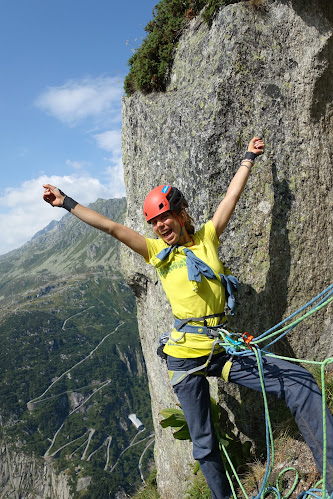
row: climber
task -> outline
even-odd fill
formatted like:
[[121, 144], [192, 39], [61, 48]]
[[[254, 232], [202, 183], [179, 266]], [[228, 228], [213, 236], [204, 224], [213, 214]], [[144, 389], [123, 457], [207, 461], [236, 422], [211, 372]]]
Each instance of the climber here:
[[[222, 376], [229, 381], [261, 392], [261, 387], [257, 364], [252, 356], [234, 357], [231, 363], [225, 351], [217, 345], [211, 356], [213, 341], [208, 329], [224, 323], [224, 308], [227, 289], [231, 308], [233, 307], [233, 289], [237, 282], [218, 258], [219, 238], [226, 227], [250, 175], [255, 158], [264, 152], [264, 141], [259, 137], [254, 137], [250, 142], [246, 154], [228, 188], [227, 192], [212, 218], [198, 231], [194, 230], [193, 222], [187, 211], [188, 205], [182, 193], [176, 188], [169, 185], [159, 186], [149, 193], [144, 204], [144, 216], [157, 235], [157, 239], [146, 238], [135, 231], [115, 222], [96, 212], [79, 204], [56, 187], [49, 184], [44, 185], [44, 200], [53, 206], [62, 207], [86, 223], [115, 237], [143, 257], [147, 262], [155, 267], [159, 276], [175, 317], [175, 326], [164, 347], [171, 381], [187, 420], [193, 444], [193, 457], [198, 460], [214, 499], [230, 499], [231, 489], [225, 474], [217, 439], [211, 419], [209, 385], [206, 376]], [[267, 392], [285, 400], [314, 456], [319, 472], [323, 470], [322, 398], [320, 390], [308, 371], [298, 366], [279, 359], [263, 356], [263, 367]], [[329, 493], [333, 494], [333, 416], [326, 408], [327, 438], [327, 480], [326, 487]], [[203, 364], [206, 370], [195, 373]], [[191, 371], [195, 374], [177, 376]]]

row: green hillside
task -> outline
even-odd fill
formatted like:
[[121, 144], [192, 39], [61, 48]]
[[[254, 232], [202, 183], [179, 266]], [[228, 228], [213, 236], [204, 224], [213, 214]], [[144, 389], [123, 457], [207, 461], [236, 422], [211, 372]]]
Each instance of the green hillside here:
[[[120, 489], [131, 494], [141, 483], [138, 465], [140, 457], [148, 443], [152, 441], [152, 425], [147, 381], [136, 321], [135, 299], [119, 271], [119, 243], [108, 236], [88, 227], [71, 215], [67, 215], [59, 222], [53, 222], [23, 247], [0, 258], [0, 398], [1, 438], [13, 449], [18, 446], [25, 454], [54, 462], [58, 470], [66, 470], [73, 483], [73, 497], [101, 498], [114, 497]], [[125, 199], [105, 201], [98, 200], [94, 207], [107, 216], [122, 222], [126, 207]], [[152, 444], [144, 455], [142, 469], [144, 476], [148, 474], [152, 459]], [[134, 412], [144, 424], [145, 430], [139, 434], [127, 417]], [[76, 491], [77, 481], [82, 476], [89, 476], [90, 485], [87, 490]], [[130, 444], [134, 437], [136, 445], [123, 452]]]

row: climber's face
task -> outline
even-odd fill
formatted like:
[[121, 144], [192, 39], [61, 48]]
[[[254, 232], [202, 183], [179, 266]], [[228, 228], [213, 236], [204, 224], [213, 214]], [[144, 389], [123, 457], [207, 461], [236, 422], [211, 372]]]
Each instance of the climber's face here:
[[179, 244], [181, 229], [180, 223], [174, 215], [169, 211], [161, 214], [151, 220], [151, 224], [156, 234], [168, 244], [171, 245], [175, 244]]

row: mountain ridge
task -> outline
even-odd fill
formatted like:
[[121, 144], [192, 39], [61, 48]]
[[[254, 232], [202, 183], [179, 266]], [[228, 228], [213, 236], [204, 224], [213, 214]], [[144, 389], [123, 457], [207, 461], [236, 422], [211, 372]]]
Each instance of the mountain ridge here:
[[[78, 219], [66, 213], [60, 221], [52, 221], [43, 229], [35, 234], [29, 241], [19, 248], [0, 256], [0, 275], [4, 276], [13, 277], [19, 274], [20, 269], [34, 268], [34, 272], [41, 272], [50, 264], [59, 271], [70, 272], [73, 260], [77, 260], [76, 251], [82, 252], [83, 263], [89, 267], [96, 265], [95, 259], [102, 260], [105, 268], [112, 268], [111, 250], [119, 245], [118, 241], [99, 231], [88, 226]], [[88, 206], [115, 221], [123, 220], [126, 209], [126, 198], [117, 198], [110, 200], [99, 199]], [[95, 254], [93, 250], [88, 247], [93, 243], [98, 250]], [[59, 238], [60, 230], [65, 233]], [[33, 257], [28, 253], [34, 251]], [[82, 235], [86, 238], [82, 242]], [[49, 261], [52, 256], [54, 261]], [[79, 239], [80, 243], [75, 245]]]
[[[138, 465], [144, 445], [153, 438], [150, 403], [145, 366], [138, 333], [134, 295], [125, 281], [120, 268], [120, 243], [108, 235], [88, 226], [74, 216], [67, 214], [59, 221], [50, 223], [23, 246], [0, 257], [0, 433], [2, 444], [0, 452], [0, 494], [2, 498], [12, 497], [20, 491], [21, 497], [30, 498], [30, 491], [38, 498], [49, 497], [53, 499], [115, 497], [119, 493], [132, 493], [141, 483]], [[126, 199], [98, 200], [89, 206], [113, 220], [123, 223], [126, 210]], [[128, 415], [136, 412], [144, 424], [143, 443], [131, 448], [131, 442], [138, 432], [128, 420]], [[145, 455], [146, 474], [152, 460], [152, 450]], [[42, 477], [47, 475], [52, 477], [47, 484]], [[85, 445], [85, 452], [78, 450]]]
[[[17, 289], [25, 290], [28, 285], [27, 276], [42, 277], [45, 273], [47, 278], [41, 278], [43, 282], [54, 276], [68, 275], [74, 272], [81, 273], [89, 269], [89, 272], [94, 270], [101, 272], [106, 271], [119, 272], [119, 266], [117, 262], [119, 254], [119, 242], [108, 235], [88, 226], [78, 219], [66, 213], [60, 221], [52, 221], [29, 241], [22, 246], [0, 257], [0, 274], [1, 278], [0, 291], [0, 315], [3, 300], [13, 292], [13, 286]], [[116, 221], [123, 221], [126, 209], [126, 198], [119, 198], [110, 200], [103, 200], [99, 199], [89, 207]]]

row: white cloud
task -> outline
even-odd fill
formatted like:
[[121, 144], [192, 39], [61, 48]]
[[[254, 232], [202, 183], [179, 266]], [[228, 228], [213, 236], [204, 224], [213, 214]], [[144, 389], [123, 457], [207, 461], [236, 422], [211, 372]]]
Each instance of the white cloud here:
[[107, 151], [111, 152], [115, 155], [121, 155], [121, 130], [111, 130], [107, 131], [97, 134], [95, 134], [94, 137], [96, 140], [98, 147]]
[[66, 159], [66, 165], [71, 167], [72, 168], [76, 170], [79, 170], [87, 166], [89, 166], [89, 163], [84, 161], [73, 161], [68, 159], [67, 161]]
[[[104, 184], [99, 180], [96, 173], [87, 173], [87, 168], [91, 170], [93, 165], [85, 161], [78, 161], [72, 158], [66, 160], [66, 165], [76, 172], [66, 176], [50, 176], [42, 175], [38, 178], [29, 180], [16, 187], [6, 188], [0, 198], [0, 254], [5, 253], [22, 245], [53, 220], [58, 220], [67, 213], [63, 209], [53, 208], [42, 200], [42, 184], [48, 183], [60, 187], [64, 192], [85, 205], [95, 201], [99, 197], [106, 199], [125, 196], [125, 192], [121, 154], [121, 98], [123, 91], [123, 80], [117, 77], [99, 77], [66, 82], [63, 86], [49, 88], [39, 96], [35, 103], [41, 110], [70, 126], [75, 126], [83, 123], [89, 131], [85, 131], [96, 141], [96, 146], [108, 152], [103, 174]], [[117, 128], [112, 130], [108, 127]]]
[[94, 136], [97, 143], [98, 147], [112, 154], [109, 157], [105, 158], [107, 165], [105, 172], [108, 186], [111, 193], [111, 197], [116, 197], [125, 196], [125, 189], [123, 177], [123, 166], [121, 154], [121, 130], [111, 130], [96, 134]]
[[38, 97], [35, 103], [40, 109], [56, 118], [66, 124], [73, 126], [86, 118], [105, 119], [107, 113], [110, 120], [120, 118], [121, 97], [123, 93], [123, 79], [118, 77], [99, 77], [97, 78], [87, 78], [75, 81], [73, 80], [66, 82], [64, 85], [56, 87], [50, 87]]
[[58, 220], [67, 213], [63, 209], [53, 208], [42, 200], [43, 189], [42, 184], [49, 183], [59, 187], [68, 195], [85, 205], [95, 201], [98, 197], [107, 199], [124, 196], [124, 187], [122, 175], [122, 166], [113, 164], [111, 168], [107, 168], [107, 185], [102, 185], [99, 179], [87, 175], [55, 176], [48, 177], [44, 176], [24, 182], [21, 186], [13, 188], [6, 188], [0, 199], [0, 231], [1, 235], [0, 246], [0, 254], [6, 253], [13, 249], [19, 247], [32, 237], [52, 220]]
[[119, 197], [123, 197], [126, 195], [124, 182], [123, 177], [123, 165], [121, 157], [117, 158], [109, 158], [109, 164], [106, 169], [106, 176], [108, 188], [111, 198]]

